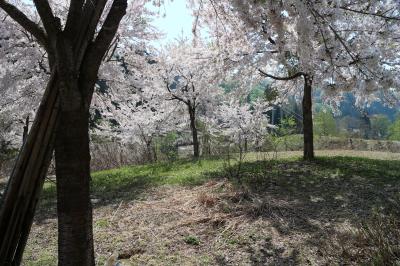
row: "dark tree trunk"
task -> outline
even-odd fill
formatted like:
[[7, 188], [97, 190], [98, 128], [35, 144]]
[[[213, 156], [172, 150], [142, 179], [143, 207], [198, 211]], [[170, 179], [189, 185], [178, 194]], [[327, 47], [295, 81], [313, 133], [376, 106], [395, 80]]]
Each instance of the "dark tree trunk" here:
[[89, 146], [88, 123], [89, 112], [84, 105], [80, 109], [72, 110], [60, 111], [60, 122], [57, 130], [55, 148], [56, 161], [57, 191], [58, 235], [59, 265], [94, 265], [94, 257], [92, 227], [92, 208], [90, 198], [90, 159]]
[[202, 154], [205, 155], [205, 154], [207, 155], [211, 155], [210, 138], [210, 137], [207, 133], [205, 129], [203, 134], [202, 141], [202, 145], [201, 143], [202, 149]]
[[126, 0], [114, 0], [112, 6], [102, 27], [95, 40], [81, 51], [81, 47], [73, 45], [74, 37], [66, 33], [57, 34], [56, 56], [57, 70], [60, 75], [59, 83], [60, 97], [60, 105], [59, 124], [57, 128], [55, 144], [57, 187], [58, 240], [59, 261], [58, 266], [71, 266], [75, 265], [88, 266], [95, 265], [93, 243], [92, 220], [92, 207], [90, 199], [90, 159], [89, 136], [89, 109], [99, 68], [103, 57], [116, 33], [120, 21], [125, 13], [127, 5]]
[[157, 162], [158, 161], [157, 150], [157, 142], [154, 142], [152, 146], [152, 149], [154, 158], [154, 162]]
[[155, 151], [152, 139], [145, 141], [146, 145], [146, 150], [148, 163], [149, 161], [150, 163], [155, 161], [155, 155], [153, 155], [154, 151]]
[[0, 215], [0, 265], [18, 265], [20, 264], [32, 222], [36, 206], [48, 167], [53, 149], [54, 138], [58, 115], [57, 91], [55, 88], [55, 75], [52, 74], [35, 118], [34, 122], [15, 164], [2, 200]]
[[196, 125], [196, 108], [189, 105], [188, 107], [189, 111], [190, 121], [190, 126], [192, 134], [193, 148], [193, 155], [196, 159], [200, 157], [199, 146], [198, 133]]
[[28, 135], [29, 129], [29, 115], [28, 115], [25, 121], [25, 123], [23, 129], [23, 142], [24, 144], [26, 140]]
[[38, 41], [47, 52], [52, 75], [33, 125], [16, 163], [7, 188], [0, 214], [0, 265], [19, 265], [33, 219], [35, 208], [55, 143], [56, 157], [57, 191], [57, 206], [59, 222], [59, 265], [72, 265], [89, 266], [94, 265], [92, 226], [92, 211], [90, 199], [90, 160], [88, 126], [89, 108], [97, 75], [102, 59], [107, 52], [127, 7], [127, 0], [114, 0], [99, 31], [95, 34], [102, 14], [107, 1], [71, 1], [65, 27], [60, 26], [61, 19], [55, 17], [47, 0], [33, 0], [41, 20], [42, 27], [32, 21], [15, 6], [4, 1], [0, 1], [0, 7]]
[[302, 103], [303, 113], [303, 124], [304, 146], [304, 153], [303, 158], [306, 160], [312, 160], [314, 157], [313, 133], [313, 129], [312, 106], [312, 76], [306, 75], [304, 77], [304, 94]]
[[[281, 80], [286, 81], [295, 79], [299, 77], [304, 77], [304, 94], [302, 103], [303, 115], [303, 125], [304, 147], [304, 154], [303, 156], [305, 160], [310, 160], [314, 158], [313, 133], [312, 105], [312, 86], [313, 78], [310, 74], [303, 72], [298, 72], [290, 76], [286, 77], [279, 77], [268, 74], [261, 70], [258, 71], [264, 76], [277, 80]], [[281, 121], [282, 119], [282, 109], [281, 111]]]

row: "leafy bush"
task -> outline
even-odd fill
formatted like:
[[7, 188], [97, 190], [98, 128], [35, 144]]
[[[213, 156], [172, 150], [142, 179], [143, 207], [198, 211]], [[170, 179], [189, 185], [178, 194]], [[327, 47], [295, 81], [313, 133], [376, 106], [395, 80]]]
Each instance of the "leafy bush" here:
[[292, 117], [287, 117], [282, 119], [277, 130], [278, 137], [279, 136], [287, 136], [293, 134], [296, 130], [296, 120]]
[[[280, 122], [276, 131], [272, 134], [267, 135], [264, 141], [263, 149], [267, 151], [275, 151], [283, 150], [287, 151], [290, 150], [297, 149], [297, 145], [298, 139], [293, 135], [296, 131], [297, 126], [296, 121], [293, 117], [284, 117]], [[294, 137], [296, 144], [292, 146], [293, 142]]]
[[178, 158], [178, 149], [176, 144], [178, 137], [178, 135], [174, 132], [170, 132], [165, 136], [160, 139], [159, 149], [162, 154], [169, 160], [174, 160]]
[[371, 120], [371, 134], [372, 138], [377, 139], [386, 139], [388, 135], [388, 132], [390, 124], [390, 120], [384, 115], [376, 115], [378, 116], [374, 116]]
[[330, 110], [324, 109], [319, 112], [315, 114], [314, 123], [314, 130], [315, 134], [323, 136], [333, 136], [337, 135], [337, 128], [335, 119], [332, 112]]
[[389, 139], [391, 140], [395, 140], [400, 141], [400, 117], [398, 117], [394, 123], [389, 127]]
[[185, 243], [192, 245], [196, 245], [196, 246], [200, 244], [200, 240], [195, 236], [188, 236], [184, 238]]
[[7, 159], [9, 156], [9, 154], [12, 149], [10, 140], [7, 137], [7, 132], [11, 126], [11, 121], [8, 120], [0, 114], [0, 161]]

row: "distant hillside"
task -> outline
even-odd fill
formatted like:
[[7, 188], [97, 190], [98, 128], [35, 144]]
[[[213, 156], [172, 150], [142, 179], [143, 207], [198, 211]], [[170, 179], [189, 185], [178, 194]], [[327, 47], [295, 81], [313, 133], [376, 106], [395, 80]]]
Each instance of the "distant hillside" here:
[[343, 117], [345, 116], [360, 117], [364, 112], [369, 116], [380, 114], [387, 116], [391, 121], [394, 121], [398, 113], [396, 108], [391, 108], [387, 106], [386, 106], [381, 102], [374, 102], [368, 106], [363, 107], [365, 108], [360, 108], [355, 106], [355, 98], [353, 94], [349, 93], [345, 96], [345, 100], [341, 103], [340, 107], [341, 115], [339, 115]]

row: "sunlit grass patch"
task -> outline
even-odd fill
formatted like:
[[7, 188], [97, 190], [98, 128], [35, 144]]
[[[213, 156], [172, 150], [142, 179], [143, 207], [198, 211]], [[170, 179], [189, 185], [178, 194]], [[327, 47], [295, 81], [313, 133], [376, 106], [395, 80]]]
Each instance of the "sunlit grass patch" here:
[[118, 169], [109, 170], [97, 172], [92, 174], [92, 192], [94, 196], [101, 197], [113, 196], [114, 194], [123, 193], [129, 191], [134, 196], [135, 191], [147, 188], [151, 186], [166, 185], [198, 185], [206, 181], [211, 177], [213, 172], [220, 171], [223, 164], [221, 160], [201, 160], [199, 161], [178, 161], [174, 162], [125, 167]]
[[[92, 173], [92, 194], [94, 206], [94, 219], [93, 224], [97, 262], [100, 266], [112, 253], [129, 254], [122, 262], [128, 265], [204, 265], [227, 264], [290, 265], [293, 261], [297, 265], [335, 265], [348, 262], [359, 265], [376, 257], [381, 261], [394, 261], [398, 250], [394, 248], [397, 243], [385, 237], [386, 231], [367, 228], [369, 242], [360, 242], [360, 235], [356, 232], [362, 232], [364, 222], [374, 215], [400, 218], [400, 161], [380, 160], [348, 156], [348, 152], [317, 151], [318, 158], [312, 161], [303, 161], [299, 152], [281, 153], [277, 159], [264, 158], [262, 153], [247, 154], [241, 165], [239, 175], [241, 182], [237, 182], [237, 176], [230, 175], [229, 166], [236, 169], [238, 161], [234, 158], [229, 165], [225, 159], [210, 159], [197, 161], [183, 160], [167, 163], [132, 166]], [[26, 265], [33, 265], [37, 262], [52, 263], [56, 258], [56, 215], [54, 207], [50, 214], [35, 223], [25, 257]], [[39, 211], [55, 203], [55, 182], [47, 182], [42, 197], [46, 204], [38, 207]], [[377, 157], [377, 153], [371, 152], [360, 156]]]
[[[240, 172], [240, 177], [249, 185], [261, 190], [273, 182], [280, 185], [290, 187], [314, 185], [321, 179], [347, 178], [352, 179], [367, 179], [371, 182], [375, 182], [383, 184], [388, 181], [397, 179], [400, 175], [400, 169], [398, 161], [380, 160], [348, 156], [337, 156], [340, 152], [334, 151], [318, 151], [317, 154], [324, 155], [311, 162], [302, 162], [299, 152], [284, 152], [278, 154], [278, 159], [271, 159], [272, 154], [260, 153], [249, 153], [245, 155]], [[137, 198], [142, 191], [148, 188], [161, 185], [199, 185], [212, 178], [229, 178], [229, 173], [225, 159], [203, 159], [197, 161], [181, 160], [143, 165], [126, 166], [121, 168], [101, 171], [92, 173], [92, 196], [97, 199], [110, 200], [121, 198], [130, 199]], [[42, 193], [41, 206], [46, 207], [54, 204], [55, 194], [55, 182], [46, 182]], [[238, 161], [233, 158], [230, 165], [234, 168]], [[342, 152], [347, 155], [347, 150]]]

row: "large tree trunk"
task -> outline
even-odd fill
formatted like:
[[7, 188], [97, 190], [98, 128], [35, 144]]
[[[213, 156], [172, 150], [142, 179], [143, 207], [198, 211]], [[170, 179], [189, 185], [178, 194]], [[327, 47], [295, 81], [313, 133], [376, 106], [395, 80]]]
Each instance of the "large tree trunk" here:
[[58, 119], [58, 92], [56, 88], [56, 74], [53, 72], [37, 113], [32, 127], [26, 140], [19, 154], [2, 200], [0, 216], [0, 265], [19, 265], [21, 261], [23, 252], [28, 236], [36, 207], [53, 150], [54, 134]]
[[310, 160], [314, 158], [314, 154], [313, 133], [313, 129], [312, 106], [312, 76], [306, 75], [304, 77], [304, 94], [302, 103], [303, 113], [303, 124], [304, 146], [304, 153], [303, 158], [306, 160]]
[[81, 105], [79, 109], [73, 110], [61, 110], [59, 125], [57, 129], [55, 148], [56, 161], [57, 191], [58, 235], [59, 265], [94, 265], [93, 235], [92, 232], [92, 208], [90, 198], [90, 160], [89, 145], [88, 122], [89, 115], [88, 108]]
[[[127, 0], [114, 0], [109, 12], [96, 39], [87, 46], [74, 46], [74, 37], [65, 32], [57, 35], [56, 51], [57, 69], [60, 76], [60, 110], [59, 125], [57, 129], [55, 145], [56, 161], [57, 189], [58, 237], [59, 266], [90, 266], [95, 265], [93, 243], [92, 220], [92, 207], [90, 199], [90, 161], [89, 138], [89, 109], [99, 68], [103, 57], [115, 35], [120, 21], [125, 13], [127, 6]], [[101, 11], [106, 1], [99, 5]]]
[[199, 146], [198, 133], [196, 125], [196, 108], [189, 105], [188, 107], [189, 111], [190, 121], [190, 126], [192, 134], [193, 148], [193, 154], [194, 158], [198, 159], [200, 155]]
[[127, 7], [127, 0], [114, 0], [100, 30], [95, 34], [101, 16], [107, 1], [71, 1], [65, 28], [60, 25], [61, 19], [55, 17], [48, 2], [44, 0], [33, 0], [41, 20], [43, 28], [32, 21], [16, 7], [4, 1], [0, 1], [0, 7], [29, 33], [33, 35], [46, 50], [52, 75], [30, 133], [19, 155], [5, 193], [0, 215], [0, 265], [19, 265], [33, 219], [34, 213], [54, 146], [54, 137], [56, 137], [56, 159], [58, 211], [59, 221], [59, 265], [73, 265], [88, 266], [94, 265], [91, 206], [89, 189], [90, 175], [90, 164], [88, 126], [89, 108], [97, 75], [102, 59], [107, 52]]

